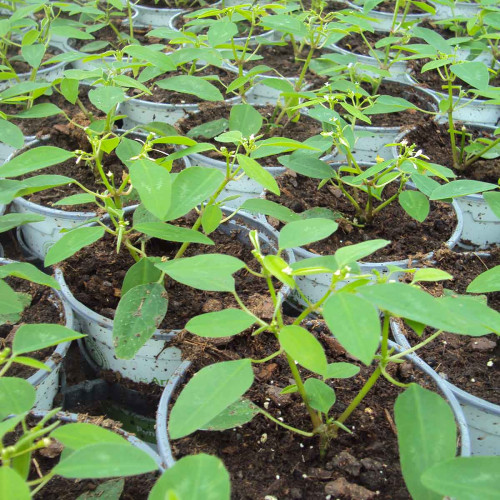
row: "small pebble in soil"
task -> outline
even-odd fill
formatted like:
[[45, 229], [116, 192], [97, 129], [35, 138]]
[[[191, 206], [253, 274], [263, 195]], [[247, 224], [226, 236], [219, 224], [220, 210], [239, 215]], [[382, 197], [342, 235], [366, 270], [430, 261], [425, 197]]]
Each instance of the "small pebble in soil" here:
[[475, 382], [475, 379], [473, 378], [471, 378], [471, 382]]
[[491, 360], [486, 363], [486, 364], [488, 367], [492, 367], [494, 364], [495, 363]]

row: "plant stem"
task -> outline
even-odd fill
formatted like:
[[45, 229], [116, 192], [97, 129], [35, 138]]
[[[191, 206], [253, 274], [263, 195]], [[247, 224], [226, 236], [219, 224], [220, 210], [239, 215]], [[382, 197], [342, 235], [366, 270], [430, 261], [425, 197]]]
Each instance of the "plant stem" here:
[[432, 341], [440, 335], [443, 331], [444, 330], [438, 330], [423, 341], [417, 344], [411, 348], [409, 349], [389, 357], [388, 360], [392, 362], [396, 360], [400, 359], [405, 356], [416, 351]]
[[288, 425], [283, 422], [280, 421], [264, 410], [263, 410], [259, 408], [259, 412], [275, 423], [285, 428], [286, 429], [304, 436], [307, 437], [314, 437], [314, 433], [304, 431], [293, 427]]

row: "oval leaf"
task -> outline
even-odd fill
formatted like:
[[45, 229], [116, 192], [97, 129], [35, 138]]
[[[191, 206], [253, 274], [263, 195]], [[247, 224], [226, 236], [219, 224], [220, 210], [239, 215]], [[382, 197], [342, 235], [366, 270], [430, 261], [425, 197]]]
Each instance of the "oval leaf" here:
[[235, 335], [249, 328], [257, 319], [242, 310], [229, 308], [221, 311], [212, 312], [200, 315], [193, 318], [186, 324], [185, 328], [190, 332], [202, 337], [216, 338]]

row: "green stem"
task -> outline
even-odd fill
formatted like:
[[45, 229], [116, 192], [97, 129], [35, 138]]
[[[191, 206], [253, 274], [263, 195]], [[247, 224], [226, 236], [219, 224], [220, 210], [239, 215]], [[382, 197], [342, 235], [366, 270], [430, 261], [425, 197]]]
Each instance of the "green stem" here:
[[283, 422], [280, 421], [264, 410], [263, 411], [260, 407], [259, 410], [260, 414], [261, 413], [266, 417], [275, 423], [286, 429], [306, 437], [314, 437], [314, 433], [304, 431], [293, 427], [288, 425]]
[[388, 359], [388, 361], [393, 362], [404, 357], [405, 356], [414, 352], [421, 348], [432, 341], [440, 335], [444, 330], [438, 330], [423, 341], [417, 344], [411, 348], [407, 350], [391, 356]]

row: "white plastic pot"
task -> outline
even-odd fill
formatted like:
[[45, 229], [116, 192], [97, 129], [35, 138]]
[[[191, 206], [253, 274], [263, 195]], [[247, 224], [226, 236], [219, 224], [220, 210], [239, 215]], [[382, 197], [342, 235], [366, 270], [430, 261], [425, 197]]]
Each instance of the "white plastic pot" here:
[[[462, 213], [463, 221], [463, 228], [461, 237], [460, 246], [467, 249], [478, 248], [486, 248], [493, 244], [500, 244], [500, 221], [493, 212], [486, 202], [481, 194], [474, 194], [455, 198], [454, 202], [459, 206]], [[496, 127], [486, 126], [482, 126], [464, 123], [467, 128], [478, 129], [485, 129], [489, 132], [493, 132]], [[404, 132], [396, 138], [395, 142], [401, 142], [404, 138], [411, 130]]]
[[[181, 350], [176, 347], [169, 347], [167, 343], [178, 334], [179, 330], [164, 332], [157, 330], [156, 334], [139, 350], [132, 360], [124, 360], [116, 357], [113, 341], [113, 320], [96, 313], [77, 300], [73, 295], [65, 282], [61, 269], [56, 269], [55, 276], [61, 287], [61, 293], [73, 310], [83, 333], [88, 334], [84, 339], [85, 349], [96, 365], [102, 369], [110, 369], [135, 382], [154, 383], [165, 386], [181, 362]], [[227, 234], [236, 235], [242, 244], [249, 245], [248, 234], [250, 229], [258, 229], [262, 246], [277, 249], [277, 236], [274, 230], [267, 224], [255, 220], [244, 214], [239, 214], [238, 219], [244, 221], [244, 226], [232, 220], [222, 225], [218, 228]], [[290, 291], [286, 286], [280, 292], [285, 300]], [[293, 253], [288, 251], [286, 255], [289, 262], [294, 263]], [[226, 217], [233, 211], [223, 207], [223, 212]]]
[[435, 15], [432, 16], [432, 19], [438, 20], [442, 20], [451, 18], [457, 16], [468, 18], [472, 18], [477, 15], [481, 8], [481, 6], [476, 3], [472, 2], [459, 2], [455, 1], [453, 7], [441, 4], [433, 1], [429, 1], [430, 5], [431, 3], [435, 9]]
[[[500, 455], [500, 406], [491, 403], [466, 392], [445, 380], [441, 379], [448, 387], [459, 402], [462, 407], [468, 426], [471, 442], [471, 451], [473, 455]], [[396, 342], [405, 349], [410, 348], [410, 345], [397, 321], [391, 320], [391, 329]]]
[[[24, 245], [33, 256], [43, 261], [49, 248], [62, 237], [61, 229], [70, 230], [83, 224], [90, 219], [96, 217], [96, 213], [92, 212], [71, 212], [47, 207], [33, 203], [21, 197], [12, 200], [11, 208], [11, 212], [22, 213], [32, 213], [43, 216], [44, 220], [40, 222], [24, 224], [20, 229]], [[37, 146], [41, 143], [50, 143], [50, 136], [41, 140], [36, 140], [26, 145], [21, 152], [28, 148]], [[183, 158], [186, 167], [189, 167], [189, 162]], [[8, 159], [9, 161], [15, 155], [11, 155]], [[138, 133], [133, 135], [143, 137]]]
[[[173, 467], [175, 460], [168, 432], [169, 405], [176, 390], [185, 380], [190, 363], [189, 361], [184, 361], [179, 367], [172, 377], [168, 385], [166, 386], [159, 403], [156, 422], [156, 433], [158, 450], [163, 461], [168, 468]], [[404, 357], [431, 378], [441, 393], [446, 399], [452, 410], [460, 433], [460, 456], [465, 457], [470, 456], [470, 443], [469, 432], [464, 415], [456, 398], [441, 378], [441, 377], [418, 357], [412, 354], [409, 354]], [[389, 347], [394, 349], [400, 353], [402, 349], [396, 344], [389, 341]]]
[[[54, 399], [59, 389], [60, 374], [62, 363], [71, 344], [71, 340], [57, 345], [49, 359], [43, 362], [50, 368], [50, 371], [42, 370], [38, 370], [26, 380], [36, 389], [36, 400], [33, 408], [36, 410], [48, 410], [52, 409]], [[64, 301], [61, 294], [57, 291], [53, 289], [53, 300], [62, 306], [66, 327], [75, 330], [76, 328], [73, 312], [69, 306]], [[7, 265], [16, 261], [1, 258], [0, 265]]]

